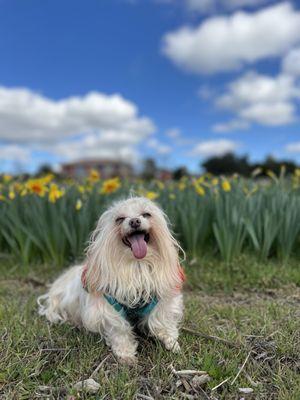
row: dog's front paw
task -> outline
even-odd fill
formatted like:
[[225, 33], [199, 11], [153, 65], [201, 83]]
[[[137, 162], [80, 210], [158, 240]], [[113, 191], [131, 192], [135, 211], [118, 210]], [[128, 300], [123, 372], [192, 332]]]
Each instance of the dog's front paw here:
[[166, 349], [175, 353], [179, 353], [181, 351], [179, 343], [175, 339], [171, 337], [168, 337], [163, 340]]
[[116, 347], [112, 349], [118, 360], [121, 364], [133, 365], [137, 363], [137, 358], [133, 349], [129, 350], [128, 348], [120, 347]]
[[121, 356], [117, 355], [118, 359], [118, 361], [122, 364], [131, 366], [136, 365], [138, 360], [136, 356], [134, 355], [129, 355], [125, 356], [123, 355]]

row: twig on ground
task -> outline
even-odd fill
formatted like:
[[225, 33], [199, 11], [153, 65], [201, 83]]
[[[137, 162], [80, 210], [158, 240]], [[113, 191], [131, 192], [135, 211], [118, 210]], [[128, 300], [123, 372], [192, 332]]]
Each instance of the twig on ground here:
[[197, 336], [210, 340], [217, 341], [225, 344], [231, 347], [238, 348], [240, 348], [240, 345], [237, 343], [232, 342], [227, 340], [228, 339], [221, 338], [213, 335], [209, 335], [202, 332], [192, 330], [192, 329], [185, 327], [182, 328], [183, 331], [191, 334]]
[[89, 378], [90, 378], [90, 379], [95, 377], [98, 372], [103, 365], [110, 356], [110, 354], [108, 354], [99, 364], [96, 368], [91, 374]]
[[220, 383], [212, 388], [211, 391], [214, 391], [220, 387], [228, 381], [229, 381], [231, 377], [228, 377], [228, 378], [224, 380]]
[[231, 385], [233, 385], [235, 381], [236, 381], [240, 374], [243, 370], [249, 358], [251, 353], [252, 353], [252, 349], [251, 352], [250, 350], [245, 360], [242, 365], [237, 374], [234, 378], [231, 383]]
[[145, 395], [138, 393], [136, 396], [136, 398], [140, 398], [146, 400], [154, 400], [154, 398], [150, 396]]
[[197, 370], [178, 370], [180, 371], [175, 370], [175, 369], [172, 364], [170, 364], [170, 368], [172, 373], [177, 376], [181, 377], [182, 376], [191, 376], [200, 375], [204, 375], [209, 374], [205, 371]]
[[198, 389], [202, 395], [203, 395], [206, 400], [211, 400], [211, 399], [205, 391], [200, 387]]

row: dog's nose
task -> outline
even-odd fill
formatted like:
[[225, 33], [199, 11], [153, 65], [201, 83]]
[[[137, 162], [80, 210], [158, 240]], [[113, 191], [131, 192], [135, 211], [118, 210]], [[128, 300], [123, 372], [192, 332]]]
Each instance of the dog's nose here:
[[141, 224], [141, 220], [138, 218], [132, 218], [129, 222], [130, 227], [134, 229], [135, 229], [139, 228]]

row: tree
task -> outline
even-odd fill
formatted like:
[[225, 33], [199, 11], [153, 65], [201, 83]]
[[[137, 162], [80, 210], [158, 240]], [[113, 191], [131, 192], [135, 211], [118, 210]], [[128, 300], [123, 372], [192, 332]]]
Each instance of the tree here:
[[148, 180], [155, 178], [157, 172], [157, 168], [155, 160], [151, 158], [148, 158], [144, 160], [144, 162], [143, 169], [141, 175], [143, 179]]
[[182, 167], [179, 167], [173, 171], [173, 179], [175, 180], [179, 180], [185, 176], [188, 176], [189, 174], [187, 168], [184, 166], [180, 166]]
[[247, 156], [238, 157], [232, 153], [228, 153], [224, 155], [217, 157], [212, 157], [205, 161], [202, 165], [205, 169], [205, 171], [211, 173], [215, 175], [230, 175], [234, 173], [237, 173], [244, 176], [249, 176], [251, 169]]

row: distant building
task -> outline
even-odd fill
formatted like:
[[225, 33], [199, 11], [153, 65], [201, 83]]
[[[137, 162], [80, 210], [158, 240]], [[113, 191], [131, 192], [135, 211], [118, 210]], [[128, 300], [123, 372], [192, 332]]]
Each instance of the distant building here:
[[134, 173], [131, 165], [127, 163], [121, 161], [107, 160], [84, 160], [75, 162], [63, 164], [62, 167], [62, 174], [74, 178], [79, 178], [88, 176], [90, 170], [93, 169], [97, 170], [100, 174], [102, 178], [106, 179], [118, 176], [122, 178], [127, 178], [132, 177]]
[[166, 169], [157, 169], [156, 173], [155, 174], [155, 178], [162, 181], [167, 181], [172, 180], [172, 177], [173, 175], [171, 171]]

